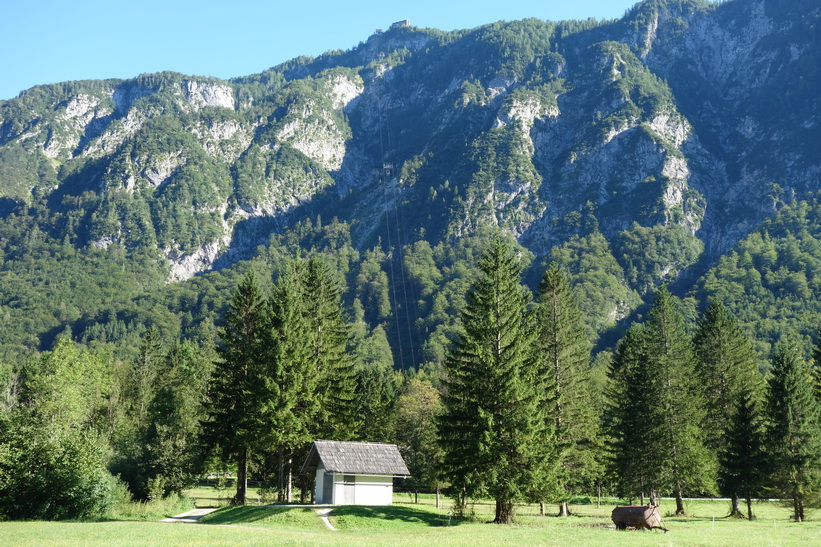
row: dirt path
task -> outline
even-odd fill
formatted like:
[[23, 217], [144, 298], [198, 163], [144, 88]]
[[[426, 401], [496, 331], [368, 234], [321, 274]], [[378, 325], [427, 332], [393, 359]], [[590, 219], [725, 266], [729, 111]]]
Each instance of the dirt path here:
[[338, 531], [331, 523], [328, 516], [333, 510], [333, 508], [319, 508], [321, 509], [316, 509], [316, 513], [320, 516], [327, 528], [333, 531]]

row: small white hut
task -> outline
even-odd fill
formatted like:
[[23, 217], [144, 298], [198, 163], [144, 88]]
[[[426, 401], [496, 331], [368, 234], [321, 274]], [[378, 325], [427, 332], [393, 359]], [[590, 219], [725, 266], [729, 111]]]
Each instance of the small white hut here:
[[383, 443], [316, 440], [313, 444], [306, 460], [301, 469], [301, 474], [315, 474], [314, 502], [320, 504], [353, 505], [391, 505], [392, 499], [394, 477], [409, 477], [409, 472], [396, 445]]

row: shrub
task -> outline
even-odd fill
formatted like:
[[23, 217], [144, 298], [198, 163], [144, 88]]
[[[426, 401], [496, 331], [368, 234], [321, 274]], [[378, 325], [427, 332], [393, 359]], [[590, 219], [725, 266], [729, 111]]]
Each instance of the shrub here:
[[0, 519], [36, 519], [51, 520], [96, 518], [102, 516], [111, 503], [116, 481], [108, 472], [105, 465], [105, 443], [93, 432], [81, 429], [51, 431], [42, 424], [27, 422], [18, 414], [0, 422], [0, 504]]

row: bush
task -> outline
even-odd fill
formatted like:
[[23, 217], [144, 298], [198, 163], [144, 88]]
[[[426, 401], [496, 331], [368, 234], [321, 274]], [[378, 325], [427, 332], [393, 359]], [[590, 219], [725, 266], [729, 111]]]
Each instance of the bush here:
[[17, 520], [24, 519], [56, 520], [97, 518], [103, 515], [112, 502], [116, 481], [108, 472], [105, 465], [105, 443], [93, 432], [81, 429], [50, 431], [45, 427], [25, 420], [19, 415], [0, 420], [0, 512], [0, 518]]

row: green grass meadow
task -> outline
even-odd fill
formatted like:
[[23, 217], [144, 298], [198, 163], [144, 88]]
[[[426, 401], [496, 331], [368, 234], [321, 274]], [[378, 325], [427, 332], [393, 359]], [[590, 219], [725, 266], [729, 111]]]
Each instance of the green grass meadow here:
[[[432, 496], [420, 496], [418, 505], [409, 496], [397, 494], [391, 507], [335, 507], [329, 518], [338, 531], [328, 530], [313, 509], [304, 507], [252, 505], [243, 507], [223, 507], [201, 519], [201, 524], [194, 525], [131, 521], [83, 522], [0, 522], [0, 545], [381, 545], [470, 545], [476, 547], [490, 545], [573, 545], [595, 546], [700, 545], [706, 546], [725, 545], [753, 546], [821, 545], [821, 511], [810, 512], [808, 522], [797, 524], [789, 522], [790, 508], [779, 502], [758, 502], [753, 506], [758, 519], [752, 522], [724, 517], [729, 505], [722, 501], [692, 501], [687, 504], [688, 517], [673, 517], [666, 515], [674, 509], [672, 500], [664, 500], [661, 508], [668, 534], [658, 531], [615, 531], [609, 518], [615, 499], [596, 507], [595, 503], [571, 504], [572, 517], [538, 516], [538, 506], [522, 506], [517, 509], [517, 524], [506, 526], [490, 524], [493, 508], [492, 503], [478, 503], [473, 506], [474, 517], [466, 521], [454, 520], [449, 513], [451, 501], [443, 498], [443, 509], [436, 510]], [[207, 495], [197, 498], [197, 505], [204, 506]], [[556, 506], [547, 506], [548, 514], [557, 511]]]

